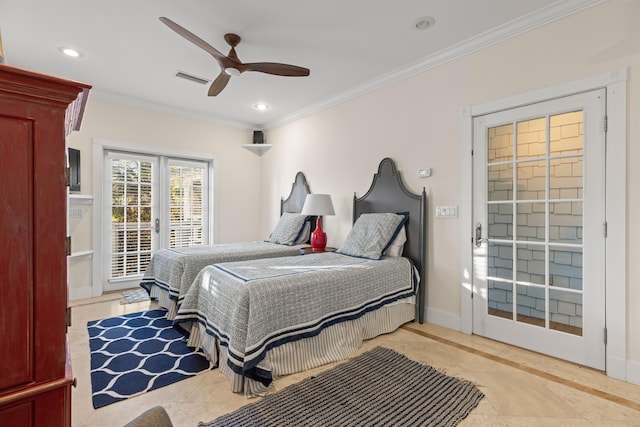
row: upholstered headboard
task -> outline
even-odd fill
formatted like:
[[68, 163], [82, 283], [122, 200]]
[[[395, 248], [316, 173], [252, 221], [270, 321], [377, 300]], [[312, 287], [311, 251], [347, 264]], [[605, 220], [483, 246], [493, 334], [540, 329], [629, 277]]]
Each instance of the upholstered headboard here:
[[409, 212], [409, 216], [405, 225], [407, 240], [404, 247], [403, 256], [412, 260], [420, 275], [420, 281], [418, 291], [417, 317], [420, 323], [424, 323], [424, 314], [427, 303], [426, 285], [427, 281], [426, 270], [426, 193], [423, 187], [421, 194], [414, 194], [406, 188], [393, 160], [385, 157], [379, 164], [378, 172], [374, 175], [372, 184], [366, 194], [358, 199], [354, 193], [353, 222], [363, 213]]
[[295, 177], [290, 194], [286, 199], [281, 199], [281, 206], [280, 213], [288, 212], [293, 213], [301, 213], [306, 197], [310, 192], [310, 190], [303, 172], [298, 172]]

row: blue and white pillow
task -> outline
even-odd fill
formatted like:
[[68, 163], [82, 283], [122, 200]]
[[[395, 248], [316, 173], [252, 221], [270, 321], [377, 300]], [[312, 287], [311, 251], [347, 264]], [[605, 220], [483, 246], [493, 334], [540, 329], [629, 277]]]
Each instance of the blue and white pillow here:
[[310, 221], [307, 220], [304, 225], [302, 230], [293, 244], [296, 245], [304, 244], [309, 242], [310, 237], [311, 225]]
[[286, 245], [294, 245], [300, 238], [304, 231], [307, 218], [307, 216], [296, 213], [285, 212], [282, 215], [276, 227], [266, 241], [268, 242]]
[[394, 240], [402, 228], [408, 217], [408, 213], [371, 213], [367, 214], [362, 214], [356, 221], [340, 249], [336, 252], [357, 257], [377, 260], [382, 258], [382, 254]]

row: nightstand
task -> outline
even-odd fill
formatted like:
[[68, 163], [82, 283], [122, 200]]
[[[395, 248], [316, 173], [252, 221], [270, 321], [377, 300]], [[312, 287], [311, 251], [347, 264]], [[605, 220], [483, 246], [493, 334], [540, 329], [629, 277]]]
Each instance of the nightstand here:
[[[315, 253], [323, 253], [317, 251], [315, 252], [313, 251], [311, 246], [308, 246], [300, 248], [300, 253], [303, 255]], [[333, 247], [325, 247], [325, 250], [322, 252], [333, 252], [337, 250], [337, 248]]]

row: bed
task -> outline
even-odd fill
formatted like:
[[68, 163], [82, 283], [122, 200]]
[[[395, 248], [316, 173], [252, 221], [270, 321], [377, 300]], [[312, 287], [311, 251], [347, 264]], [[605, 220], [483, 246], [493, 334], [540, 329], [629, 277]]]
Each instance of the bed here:
[[[297, 172], [289, 197], [280, 200], [280, 219], [274, 231], [266, 241], [243, 242], [184, 248], [161, 249], [155, 252], [146, 269], [140, 284], [149, 294], [152, 299], [156, 299], [161, 307], [167, 309], [167, 319], [173, 320], [177, 312], [180, 297], [184, 296], [201, 269], [208, 265], [215, 263], [297, 255], [301, 254], [300, 247], [308, 245], [308, 236], [314, 225], [314, 217], [302, 218], [300, 214], [306, 197], [310, 192], [305, 175], [301, 172]], [[295, 242], [290, 240], [295, 234]]]
[[[426, 299], [425, 245], [426, 215], [426, 193], [414, 194], [406, 189], [393, 161], [386, 157], [381, 162], [368, 192], [361, 199], [354, 195], [353, 214], [353, 228], [338, 251], [299, 256], [213, 264], [201, 270], [190, 289], [182, 298], [175, 322], [189, 332], [188, 346], [201, 348], [207, 356], [230, 379], [232, 392], [242, 392], [249, 397], [264, 395], [275, 378], [346, 358], [360, 347], [363, 341], [394, 330], [405, 323], [417, 320], [422, 322]], [[390, 255], [392, 243], [399, 241], [402, 234], [404, 240], [395, 256]], [[384, 238], [371, 238], [372, 230]]]

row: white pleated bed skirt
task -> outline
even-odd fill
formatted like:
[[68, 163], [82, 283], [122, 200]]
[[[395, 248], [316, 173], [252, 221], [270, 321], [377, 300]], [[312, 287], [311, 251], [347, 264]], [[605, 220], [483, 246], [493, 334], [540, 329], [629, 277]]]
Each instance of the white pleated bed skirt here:
[[[324, 329], [316, 336], [284, 344], [269, 350], [266, 356], [257, 366], [271, 372], [273, 379], [286, 375], [310, 369], [329, 363], [345, 359], [362, 346], [364, 340], [394, 331], [402, 325], [415, 319], [415, 298], [412, 297], [367, 313], [358, 319], [338, 323]], [[236, 373], [227, 365], [228, 349], [220, 346], [216, 338], [206, 333], [206, 327], [200, 323], [194, 323], [181, 326], [191, 328], [188, 346], [202, 349], [206, 356], [214, 365], [218, 364], [220, 371], [230, 379], [232, 392], [243, 392], [248, 398], [266, 394], [271, 388], [255, 380], [250, 379]]]

